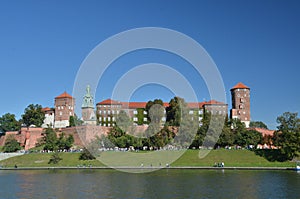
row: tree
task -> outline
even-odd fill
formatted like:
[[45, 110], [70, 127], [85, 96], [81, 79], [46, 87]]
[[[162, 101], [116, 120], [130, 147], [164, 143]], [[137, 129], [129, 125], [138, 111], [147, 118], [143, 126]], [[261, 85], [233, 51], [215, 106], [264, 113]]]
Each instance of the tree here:
[[79, 159], [82, 160], [91, 160], [96, 159], [90, 152], [88, 149], [84, 148], [80, 155]]
[[[176, 125], [180, 126], [178, 131], [174, 139], [174, 144], [184, 148], [189, 147], [192, 143], [197, 133], [198, 127], [198, 117], [194, 118], [194, 115], [189, 114], [189, 109], [187, 105], [184, 100], [184, 99], [180, 98], [176, 98], [177, 104], [175, 107], [175, 113], [173, 122], [171, 121], [176, 127]], [[174, 103], [169, 103], [172, 104]]]
[[22, 116], [22, 122], [28, 127], [32, 125], [35, 125], [37, 127], [41, 127], [45, 118], [45, 115], [43, 111], [42, 110], [42, 106], [37, 104], [30, 104], [25, 110], [23, 115]]
[[15, 152], [21, 149], [20, 145], [14, 137], [13, 135], [9, 135], [7, 139], [4, 146], [4, 150], [2, 151], [7, 152]]
[[262, 142], [262, 134], [254, 130], [246, 130], [248, 131], [243, 131], [239, 133], [236, 141], [239, 146], [246, 147], [250, 145], [258, 146], [256, 145]]
[[290, 160], [297, 156], [300, 151], [300, 120], [298, 117], [298, 113], [294, 113], [286, 112], [282, 115], [278, 117], [277, 116], [277, 121], [279, 124], [278, 129], [279, 130], [275, 131], [273, 139], [274, 139], [274, 144], [280, 148], [280, 153], [284, 156], [286, 160]]
[[18, 121], [16, 119], [14, 114], [7, 113], [5, 114], [1, 117], [0, 118], [0, 132], [3, 132], [4, 133], [8, 131], [19, 131], [21, 127], [21, 123]]
[[71, 148], [74, 142], [74, 138], [73, 135], [68, 135], [70, 136], [66, 137], [65, 133], [61, 133], [59, 136], [58, 140], [57, 141], [57, 148], [61, 150], [66, 150], [64, 149], [69, 150]]
[[253, 128], [259, 128], [268, 129], [267, 125], [261, 121], [251, 121], [249, 126]]
[[58, 141], [56, 133], [52, 128], [47, 128], [45, 134], [46, 134], [45, 139], [45, 143], [44, 150], [47, 150], [54, 151], [58, 149], [57, 143]]
[[83, 124], [83, 121], [78, 118], [76, 114], [74, 115], [76, 116], [70, 116], [69, 119], [69, 125], [70, 127], [79, 126]]
[[147, 115], [148, 121], [154, 122], [156, 123], [160, 123], [162, 118], [164, 115], [164, 110], [165, 110], [163, 105], [163, 101], [160, 99], [154, 99], [156, 100], [152, 101], [151, 100], [147, 102], [145, 109], [147, 111]]
[[116, 123], [117, 127], [121, 129], [122, 131], [126, 132], [130, 129], [129, 128], [132, 124], [132, 123], [129, 117], [125, 111], [123, 110], [121, 110], [117, 116], [116, 119]]
[[48, 163], [49, 164], [56, 164], [63, 159], [60, 157], [58, 152], [54, 152], [56, 153], [53, 153]]
[[174, 98], [170, 100], [169, 105], [166, 110], [167, 114], [167, 116], [166, 120], [169, 125], [174, 126], [180, 126], [182, 110], [182, 105], [183, 107], [185, 103], [183, 98], [178, 97], [174, 97]]

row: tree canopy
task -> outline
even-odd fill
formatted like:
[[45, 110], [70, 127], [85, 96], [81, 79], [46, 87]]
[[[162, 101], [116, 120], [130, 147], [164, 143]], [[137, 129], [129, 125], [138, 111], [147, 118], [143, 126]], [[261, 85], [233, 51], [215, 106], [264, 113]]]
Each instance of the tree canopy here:
[[37, 104], [30, 104], [25, 110], [23, 115], [22, 116], [22, 120], [23, 124], [24, 124], [28, 127], [32, 125], [35, 125], [37, 127], [41, 127], [45, 118], [45, 115], [43, 111], [42, 110], [42, 106]]
[[14, 114], [7, 113], [5, 114], [1, 117], [0, 118], [0, 132], [3, 132], [4, 133], [8, 131], [19, 131], [21, 127], [21, 123], [18, 121], [16, 119]]
[[14, 135], [9, 135], [7, 139], [4, 146], [4, 150], [2, 151], [7, 152], [15, 152], [21, 149], [20, 145], [17, 140], [12, 136]]
[[267, 125], [261, 121], [251, 121], [249, 126], [251, 127], [258, 128], [268, 129]]
[[294, 113], [286, 112], [285, 113], [277, 118], [277, 122], [279, 123], [278, 129], [274, 134], [274, 144], [279, 147], [282, 154], [285, 158], [286, 160], [290, 160], [297, 156], [299, 156], [298, 155], [300, 151], [300, 118], [298, 117], [298, 113]]

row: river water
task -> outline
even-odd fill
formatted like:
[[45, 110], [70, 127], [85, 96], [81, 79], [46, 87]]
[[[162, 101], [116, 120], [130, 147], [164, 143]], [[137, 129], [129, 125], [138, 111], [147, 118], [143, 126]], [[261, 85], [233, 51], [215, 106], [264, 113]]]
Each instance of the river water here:
[[0, 171], [0, 199], [12, 199], [16, 198], [29, 199], [41, 198], [46, 199], [65, 199], [116, 198], [220, 198], [241, 198], [245, 199], [249, 198], [253, 199], [258, 198], [300, 198], [300, 173], [293, 171], [256, 171], [234, 170], [218, 170], [166, 169], [148, 173], [136, 174], [120, 172], [112, 169], [94, 170], [32, 170]]

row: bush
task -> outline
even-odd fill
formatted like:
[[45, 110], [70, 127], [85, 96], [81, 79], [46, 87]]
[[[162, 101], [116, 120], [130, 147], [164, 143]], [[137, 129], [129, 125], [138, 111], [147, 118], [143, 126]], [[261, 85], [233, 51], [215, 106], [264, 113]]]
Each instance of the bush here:
[[48, 163], [49, 164], [56, 164], [63, 159], [60, 157], [58, 152], [55, 152], [51, 157]]
[[13, 136], [9, 136], [6, 141], [4, 146], [3, 149], [4, 152], [15, 152], [21, 149], [20, 145], [17, 141]]
[[81, 153], [80, 157], [78, 158], [81, 160], [91, 160], [96, 159], [90, 152], [90, 151], [85, 148], [84, 148], [82, 152]]

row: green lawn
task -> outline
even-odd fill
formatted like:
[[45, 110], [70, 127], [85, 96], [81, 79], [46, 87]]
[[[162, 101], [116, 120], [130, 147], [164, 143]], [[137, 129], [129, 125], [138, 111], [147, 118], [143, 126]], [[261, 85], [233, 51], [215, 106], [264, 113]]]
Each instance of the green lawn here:
[[80, 153], [60, 153], [60, 157], [63, 159], [57, 164], [48, 164], [50, 158], [52, 154], [44, 153], [30, 153], [32, 154], [27, 154], [20, 156], [14, 157], [1, 161], [0, 160], [0, 165], [4, 166], [5, 167], [14, 167], [15, 164], [19, 167], [63, 167], [61, 166], [68, 167], [75, 167], [78, 165], [89, 165], [98, 166], [102, 166], [104, 165], [100, 162], [96, 160], [90, 160], [82, 161], [84, 160], [79, 160]]
[[225, 166], [234, 167], [294, 167], [296, 163], [290, 162], [271, 162], [262, 157], [258, 156], [254, 152], [246, 150], [229, 150], [222, 149], [218, 150], [213, 150], [208, 153], [208, 155], [203, 158], [199, 158], [199, 151], [193, 150], [189, 150], [182, 156], [176, 161], [171, 166], [212, 166], [216, 163], [220, 162], [224, 162]]
[[[164, 151], [144, 153], [140, 152], [105, 152], [101, 153], [100, 158], [101, 161], [112, 166], [139, 166], [142, 164], [146, 166], [154, 165], [153, 166], [165, 165], [170, 162], [172, 167], [181, 166], [212, 166], [218, 162], [224, 162], [225, 166], [232, 167], [295, 167], [295, 162], [271, 162], [262, 157], [258, 156], [254, 152], [246, 150], [226, 150], [222, 149], [220, 150], [214, 150], [210, 151], [202, 150], [188, 150], [178, 159], [175, 162], [171, 163], [174, 158], [182, 152], [174, 151]], [[69, 167], [75, 167], [78, 165], [83, 165], [104, 166], [104, 164], [97, 160], [83, 161], [79, 159], [80, 153], [60, 153], [62, 160], [57, 164], [48, 164], [51, 154], [32, 153], [0, 161], [0, 165], [7, 167], [14, 167], [15, 164], [19, 167], [62, 167], [60, 166]], [[210, 152], [203, 158], [199, 158], [199, 151], [200, 153], [200, 157], [207, 152]]]

